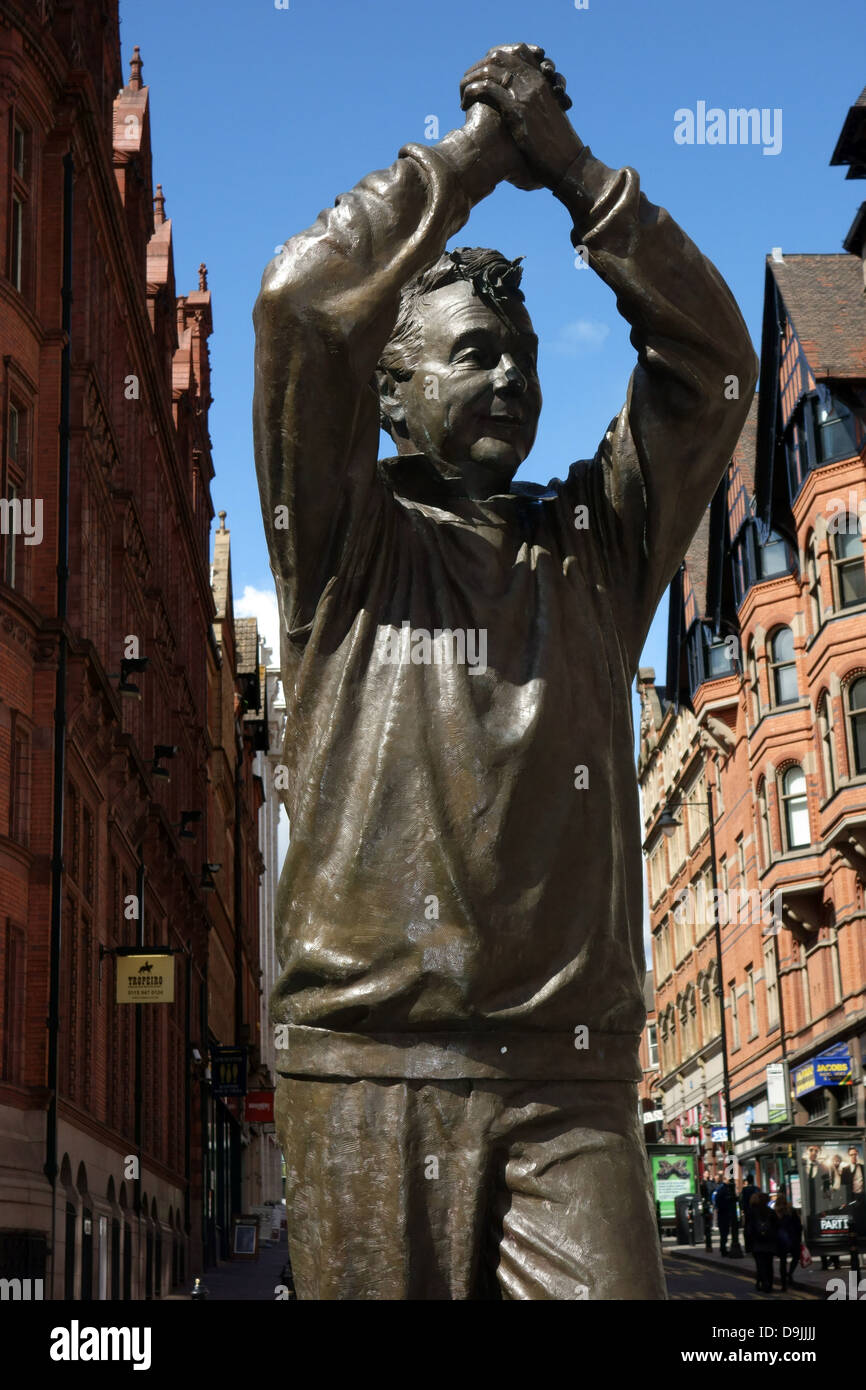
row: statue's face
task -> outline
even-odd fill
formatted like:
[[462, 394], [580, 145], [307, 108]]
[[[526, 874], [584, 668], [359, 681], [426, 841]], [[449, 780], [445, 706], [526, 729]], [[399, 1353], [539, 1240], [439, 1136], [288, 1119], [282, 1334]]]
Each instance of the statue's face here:
[[489, 495], [507, 489], [519, 464], [526, 458], [534, 442], [542, 399], [536, 368], [537, 342], [525, 305], [513, 295], [507, 298], [507, 322], [476, 294], [469, 283], [462, 281], [433, 291], [419, 300], [423, 339], [421, 359], [410, 380], [394, 384], [395, 417], [404, 419], [408, 441], [398, 441], [399, 450], [423, 453], [446, 477], [464, 476], [474, 495]]

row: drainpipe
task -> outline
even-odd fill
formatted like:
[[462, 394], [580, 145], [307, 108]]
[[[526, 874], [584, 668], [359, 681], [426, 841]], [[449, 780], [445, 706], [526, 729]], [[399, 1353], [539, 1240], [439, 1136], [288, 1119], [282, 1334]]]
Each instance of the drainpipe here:
[[70, 418], [72, 259], [74, 160], [68, 150], [63, 159], [63, 198], [61, 318], [63, 341], [60, 366], [57, 587], [58, 650], [55, 686], [50, 934], [49, 939], [48, 1057], [47, 1080], [50, 1095], [46, 1120], [46, 1158], [43, 1170], [51, 1185], [50, 1296], [54, 1297], [58, 1160], [58, 1113], [60, 973], [62, 934], [64, 818], [66, 750], [67, 623], [69, 562]]

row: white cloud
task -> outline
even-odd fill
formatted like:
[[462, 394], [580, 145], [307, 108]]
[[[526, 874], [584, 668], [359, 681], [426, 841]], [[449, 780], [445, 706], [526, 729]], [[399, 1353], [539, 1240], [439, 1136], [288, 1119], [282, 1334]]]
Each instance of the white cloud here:
[[253, 617], [257, 618], [259, 634], [264, 636], [266, 642], [272, 651], [272, 662], [278, 663], [280, 651], [279, 640], [279, 621], [276, 594], [274, 590], [261, 590], [246, 584], [242, 596], [234, 598], [234, 612], [236, 617]]
[[610, 333], [609, 324], [585, 319], [578, 319], [565, 324], [560, 328], [558, 337], [549, 344], [554, 351], [566, 355], [575, 355], [583, 349], [600, 347]]

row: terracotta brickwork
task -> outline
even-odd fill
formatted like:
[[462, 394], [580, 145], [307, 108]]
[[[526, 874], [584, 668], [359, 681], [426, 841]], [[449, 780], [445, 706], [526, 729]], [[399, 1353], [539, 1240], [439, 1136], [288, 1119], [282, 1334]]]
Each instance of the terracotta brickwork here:
[[[657, 686], [653, 670], [641, 670], [638, 683], [642, 714], [639, 768], [646, 834], [647, 883], [666, 1138], [697, 1144], [711, 1176], [720, 1176], [724, 1144], [712, 1141], [711, 1126], [725, 1118], [718, 986], [723, 1003], [736, 1152], [767, 1181], [776, 1176], [768, 1159], [763, 1173], [752, 1126], [769, 1124], [767, 1064], [785, 1062], [793, 1082], [798, 1068], [835, 1045], [850, 1058], [850, 1073], [842, 1085], [790, 1088], [794, 1123], [864, 1125], [863, 1075], [866, 1052], [866, 565], [866, 314], [862, 207], [841, 255], [769, 256], [766, 269], [765, 324], [759, 391], [734, 457], [671, 591], [667, 684]], [[707, 804], [707, 783], [712, 797], [718, 898], [714, 898]], [[722, 973], [718, 980], [715, 915], [721, 923]]]
[[[211, 1171], [207, 1130], [214, 1117], [204, 1071], [210, 1042], [256, 1044], [259, 1017], [256, 818], [260, 804], [233, 650], [219, 650], [209, 569], [211, 505], [210, 372], [211, 298], [204, 265], [191, 292], [177, 294], [166, 196], [153, 182], [149, 95], [137, 48], [123, 79], [116, 0], [72, 0], [65, 5], [3, 3], [0, 34], [0, 323], [0, 498], [5, 503], [0, 548], [0, 1126], [0, 1190], [4, 1226], [50, 1237], [56, 1201], [53, 1294], [82, 1296], [108, 1278], [107, 1297], [158, 1295], [198, 1270], [216, 1238], [204, 1214], [206, 1187], [231, 1189], [235, 1179]], [[56, 683], [61, 633], [67, 653], [57, 1104], [57, 1180], [53, 1191], [43, 1171], [52, 1094], [48, 1038]], [[137, 944], [174, 950], [175, 1003], [142, 1006], [140, 1144], [135, 1137], [135, 1006], [115, 1004], [114, 950]], [[69, 392], [69, 580], [66, 622], [58, 620], [65, 226], [64, 159], [71, 157]], [[216, 823], [235, 825], [235, 794], [241, 798], [239, 854], [215, 851]], [[211, 782], [215, 747], [228, 745], [229, 772], [218, 815]], [[227, 683], [228, 724], [215, 731], [208, 713], [215, 680]], [[122, 660], [145, 657], [148, 668], [127, 674], [141, 698], [121, 694]], [[215, 891], [208, 891], [202, 866], [222, 860]], [[212, 970], [209, 937], [214, 927], [220, 943]], [[39, 504], [40, 529], [24, 526]]]

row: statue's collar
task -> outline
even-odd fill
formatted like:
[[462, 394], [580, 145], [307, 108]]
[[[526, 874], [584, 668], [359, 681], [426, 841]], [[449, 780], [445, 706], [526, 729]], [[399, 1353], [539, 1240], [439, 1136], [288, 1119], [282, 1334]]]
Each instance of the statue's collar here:
[[378, 469], [383, 480], [392, 491], [405, 499], [453, 510], [476, 507], [485, 509], [526, 497], [537, 498], [552, 494], [545, 488], [533, 483], [513, 482], [509, 492], [496, 494], [484, 499], [471, 499], [466, 495], [462, 478], [444, 478], [426, 456], [420, 453], [410, 453], [379, 460]]

